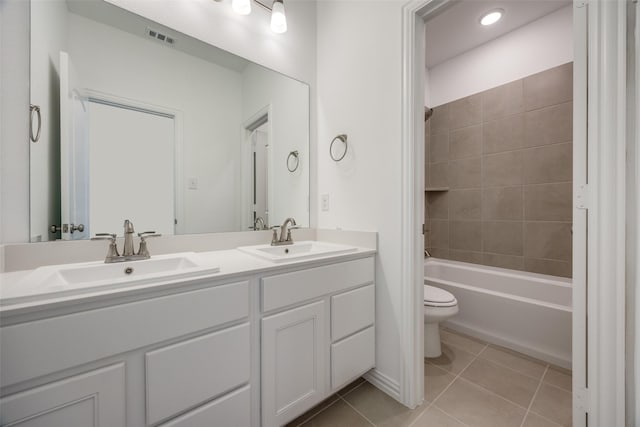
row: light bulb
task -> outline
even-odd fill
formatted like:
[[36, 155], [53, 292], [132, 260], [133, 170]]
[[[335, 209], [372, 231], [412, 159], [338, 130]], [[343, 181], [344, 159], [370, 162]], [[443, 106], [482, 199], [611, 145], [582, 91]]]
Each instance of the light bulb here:
[[241, 15], [247, 15], [251, 13], [251, 0], [232, 0], [232, 7], [235, 12]]
[[502, 17], [504, 12], [502, 9], [498, 9], [489, 12], [482, 16], [481, 20], [480, 18], [480, 23], [484, 26], [488, 26], [494, 24], [499, 21]]
[[275, 0], [272, 7], [271, 24], [271, 28], [273, 32], [279, 34], [283, 33], [287, 31], [287, 25], [285, 11], [283, 3], [283, 0]]

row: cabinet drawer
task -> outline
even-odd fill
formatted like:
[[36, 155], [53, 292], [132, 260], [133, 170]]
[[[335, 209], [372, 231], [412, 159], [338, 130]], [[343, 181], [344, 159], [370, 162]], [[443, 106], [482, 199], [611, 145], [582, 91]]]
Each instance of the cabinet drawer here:
[[193, 410], [181, 416], [161, 425], [161, 427], [191, 427], [214, 426], [237, 427], [247, 427], [251, 425], [250, 396], [250, 386], [240, 389]]
[[350, 261], [338, 263], [331, 265], [267, 277], [262, 279], [262, 308], [264, 312], [294, 304], [353, 287], [374, 282], [374, 261], [373, 257]]
[[349, 382], [375, 366], [375, 332], [374, 327], [370, 327], [337, 343], [331, 345], [331, 389], [335, 391]]
[[147, 424], [154, 424], [179, 412], [188, 409], [248, 382], [250, 370], [250, 332], [249, 323], [241, 325], [175, 344], [146, 354]]
[[5, 397], [0, 400], [0, 425], [27, 427], [59, 427], [82, 426], [111, 427], [122, 427], [126, 426], [125, 415], [125, 367], [124, 363], [120, 363], [67, 378]]
[[0, 349], [1, 386], [6, 386], [156, 343], [247, 317], [249, 310], [249, 298], [248, 283], [246, 281], [114, 306], [0, 328], [0, 336], [3, 345]]
[[347, 336], [368, 326], [373, 325], [375, 317], [375, 293], [374, 284], [363, 287], [331, 297], [331, 337], [333, 343]]

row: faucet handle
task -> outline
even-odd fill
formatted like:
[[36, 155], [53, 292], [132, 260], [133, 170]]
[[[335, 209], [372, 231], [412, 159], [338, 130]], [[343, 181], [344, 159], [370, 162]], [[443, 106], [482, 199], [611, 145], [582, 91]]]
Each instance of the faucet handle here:
[[162, 236], [161, 234], [157, 233], [154, 231], [144, 231], [146, 232], [137, 233], [138, 237], [142, 238], [151, 237], [158, 237]]
[[89, 240], [110, 240], [115, 241], [117, 234], [113, 233], [96, 233], [95, 237], [93, 237]]
[[109, 245], [106, 257], [104, 262], [109, 262], [109, 259], [120, 256], [117, 247], [116, 241], [117, 235], [114, 233], [98, 233], [90, 240], [110, 240]]
[[159, 237], [162, 235], [153, 231], [145, 231], [147, 232], [137, 233], [140, 238], [140, 242], [139, 249], [137, 253], [137, 255], [138, 255], [148, 258], [150, 257], [150, 254], [148, 250], [146, 240], [144, 239], [151, 237]]

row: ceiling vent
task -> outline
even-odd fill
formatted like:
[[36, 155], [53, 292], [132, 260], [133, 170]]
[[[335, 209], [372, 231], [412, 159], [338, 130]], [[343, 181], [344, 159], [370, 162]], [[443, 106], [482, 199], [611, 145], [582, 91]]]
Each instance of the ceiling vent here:
[[167, 35], [150, 28], [146, 28], [146, 32], [148, 36], [161, 42], [167, 44], [172, 45], [175, 43], [175, 39], [170, 36]]

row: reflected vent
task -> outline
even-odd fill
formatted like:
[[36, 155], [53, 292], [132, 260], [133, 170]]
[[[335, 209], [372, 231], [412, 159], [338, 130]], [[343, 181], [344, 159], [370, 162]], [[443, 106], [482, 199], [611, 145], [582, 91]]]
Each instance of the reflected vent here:
[[176, 41], [171, 37], [165, 34], [159, 32], [150, 28], [146, 28], [146, 32], [148, 36], [166, 44], [173, 45]]

